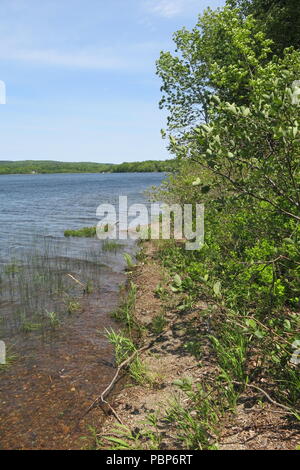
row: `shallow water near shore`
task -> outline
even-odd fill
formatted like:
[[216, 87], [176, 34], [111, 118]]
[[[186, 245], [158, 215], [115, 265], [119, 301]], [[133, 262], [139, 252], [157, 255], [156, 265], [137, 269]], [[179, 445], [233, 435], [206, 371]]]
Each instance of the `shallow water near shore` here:
[[9, 175], [0, 177], [0, 338], [5, 341], [8, 352], [8, 366], [0, 369], [0, 446], [4, 449], [76, 449], [83, 445], [79, 438], [87, 434], [87, 425], [100, 425], [104, 413], [98, 408], [85, 417], [85, 411], [114, 375], [114, 361], [112, 349], [104, 335], [105, 328], [118, 327], [109, 314], [118, 306], [120, 286], [126, 282], [123, 253], [127, 252], [134, 256], [136, 247], [132, 241], [125, 241], [113, 251], [104, 251], [102, 242], [96, 239], [65, 239], [62, 232], [66, 229], [76, 229], [97, 224], [96, 207], [103, 203], [117, 203], [119, 195], [127, 195], [129, 203], [147, 203], [143, 191], [150, 186], [159, 184], [163, 178], [162, 174], [129, 174], [89, 175]]

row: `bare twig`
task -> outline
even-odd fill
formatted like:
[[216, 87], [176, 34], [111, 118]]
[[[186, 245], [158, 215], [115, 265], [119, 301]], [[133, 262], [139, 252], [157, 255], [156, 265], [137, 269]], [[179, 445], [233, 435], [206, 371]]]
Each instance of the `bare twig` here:
[[255, 385], [242, 383], [241, 382], [233, 381], [232, 381], [233, 383], [255, 389], [261, 392], [270, 402], [276, 406], [281, 408], [285, 410], [290, 414], [294, 415], [294, 414], [291, 409], [291, 408], [288, 407], [279, 403], [272, 399], [268, 393], [259, 387]]
[[[101, 395], [96, 398], [79, 420], [79, 421], [91, 411], [98, 404], [103, 405], [101, 404], [106, 404], [109, 408], [120, 424], [123, 424], [116, 412], [113, 408], [105, 399], [109, 393], [110, 393], [119, 377], [121, 371], [133, 361], [138, 354], [151, 348], [156, 342], [165, 332], [163, 331], [151, 341], [146, 345], [138, 349], [128, 358], [119, 365], [111, 382], [101, 394]], [[171, 327], [179, 320], [176, 318], [168, 325]]]
[[94, 401], [89, 407], [84, 414], [80, 419], [80, 420], [85, 416], [98, 404], [103, 405], [101, 404], [106, 404], [109, 408], [120, 424], [124, 425], [123, 424], [122, 420], [121, 420], [112, 406], [108, 402], [105, 398], [110, 393], [116, 382], [119, 376], [121, 371], [133, 361], [138, 354], [149, 348], [153, 345], [154, 341], [145, 346], [137, 350], [128, 358], [119, 365], [112, 380], [103, 392]]
[[67, 274], [67, 276], [68, 276], [77, 283], [83, 287], [86, 288], [86, 287], [83, 283], [78, 280], [73, 276], [71, 274]]

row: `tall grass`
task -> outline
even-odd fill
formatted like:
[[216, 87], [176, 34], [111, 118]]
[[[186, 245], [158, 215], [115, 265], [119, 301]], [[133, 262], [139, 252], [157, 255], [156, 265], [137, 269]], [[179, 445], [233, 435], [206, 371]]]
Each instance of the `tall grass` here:
[[135, 284], [131, 281], [128, 291], [127, 295], [123, 303], [113, 312], [112, 316], [118, 321], [122, 322], [128, 329], [130, 334], [131, 334], [133, 328], [139, 329], [139, 325], [136, 323], [134, 315], [134, 310], [136, 299], [137, 288]]
[[[100, 276], [103, 269], [100, 256], [92, 262], [90, 260], [94, 258], [93, 253], [86, 252], [81, 259], [74, 259], [69, 256], [67, 251], [63, 255], [60, 247], [53, 244], [48, 243], [41, 249], [33, 250], [29, 253], [24, 253], [17, 259], [13, 259], [7, 264], [0, 264], [0, 332], [2, 337], [8, 337], [19, 332], [25, 332], [44, 331], [61, 327], [65, 313], [73, 313], [80, 312], [80, 299], [83, 294], [89, 294], [100, 288]], [[80, 283], [74, 282], [76, 278], [81, 279]], [[72, 279], [68, 274], [73, 275]]]

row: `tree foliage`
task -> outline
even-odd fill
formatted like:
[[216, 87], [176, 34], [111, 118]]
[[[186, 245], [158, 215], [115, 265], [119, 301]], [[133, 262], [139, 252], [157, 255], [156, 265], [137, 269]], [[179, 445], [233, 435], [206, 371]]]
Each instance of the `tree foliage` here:
[[265, 63], [271, 51], [271, 41], [266, 38], [263, 32], [257, 31], [257, 25], [252, 17], [242, 18], [233, 10], [226, 8], [220, 11], [213, 11], [209, 9], [200, 17], [194, 29], [190, 31], [184, 28], [174, 34], [174, 39], [176, 50], [175, 56], [168, 52], [162, 52], [157, 63], [157, 72], [163, 81], [162, 90], [163, 94], [160, 104], [161, 108], [166, 108], [169, 112], [168, 124], [170, 130], [176, 130], [181, 136], [191, 126], [200, 121], [208, 121], [208, 109], [210, 97], [216, 93], [222, 98], [242, 104], [247, 102], [250, 89], [250, 82], [257, 68]]
[[[215, 344], [218, 351], [229, 351], [228, 346], [237, 339], [239, 344], [247, 344], [245, 356], [259, 358], [260, 367], [254, 373], [274, 384], [273, 393], [288, 403], [298, 403], [300, 394], [299, 375], [290, 361], [294, 345], [300, 339], [299, 322], [300, 300], [300, 81], [300, 51], [296, 50], [297, 41], [286, 34], [287, 25], [280, 23], [283, 13], [291, 29], [299, 16], [291, 20], [293, 2], [242, 1], [228, 2], [228, 6], [221, 10], [207, 10], [198, 20], [196, 27], [191, 31], [184, 29], [174, 34], [176, 53], [162, 52], [158, 64], [158, 73], [162, 80], [162, 100], [160, 105], [169, 111], [168, 129], [170, 148], [179, 161], [179, 172], [171, 176], [157, 194], [157, 198], [184, 203], [192, 202], [205, 203], [205, 246], [197, 253], [173, 253], [173, 262], [184, 276], [186, 289], [189, 296], [196, 298], [204, 291], [214, 299], [218, 285], [218, 299], [222, 298], [223, 323], [218, 323], [218, 338]], [[225, 371], [223, 360], [220, 365], [227, 382], [232, 376], [232, 361]], [[228, 323], [237, 321], [239, 327], [232, 326], [228, 337]], [[237, 370], [245, 367], [234, 358]]]
[[299, 50], [300, 44], [300, 4], [298, 0], [228, 0], [227, 4], [233, 7], [238, 7], [244, 16], [251, 14], [257, 19], [262, 29], [266, 32], [267, 36], [273, 40], [274, 44], [273, 50], [277, 53], [281, 55], [286, 47], [293, 46]]
[[196, 127], [190, 137], [190, 156], [206, 169], [210, 169], [222, 187], [227, 186], [228, 190], [245, 197], [265, 202], [278, 212], [294, 219], [300, 222], [300, 199], [299, 195], [300, 179], [300, 145], [299, 122], [300, 114], [298, 105], [294, 103], [298, 88], [291, 86], [300, 75], [300, 52], [293, 52], [277, 62], [271, 62], [266, 66], [258, 69], [255, 77], [251, 82], [250, 103], [249, 107], [239, 105], [221, 100], [216, 96], [212, 101], [210, 112], [211, 119], [209, 124]]

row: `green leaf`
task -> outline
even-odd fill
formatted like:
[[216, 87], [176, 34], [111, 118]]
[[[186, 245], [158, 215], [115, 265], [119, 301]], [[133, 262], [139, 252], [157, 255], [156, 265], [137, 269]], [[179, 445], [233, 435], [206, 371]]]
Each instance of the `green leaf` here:
[[272, 357], [272, 361], [277, 364], [281, 363], [280, 362], [280, 358], [278, 356], [274, 355]]
[[106, 437], [106, 438], [109, 442], [118, 444], [123, 447], [127, 449], [128, 448], [130, 447], [128, 443], [125, 441], [119, 438], [113, 437]]
[[182, 281], [179, 275], [177, 273], [174, 277], [173, 283], [174, 281], [175, 286], [180, 287], [181, 287], [182, 283]]
[[201, 181], [199, 177], [191, 184], [194, 186], [199, 186], [201, 183]]
[[289, 238], [284, 238], [284, 241], [287, 243], [291, 244], [295, 244], [295, 241], [293, 239]]
[[172, 292], [176, 293], [179, 292], [179, 289], [173, 286], [169, 287], [171, 288]]
[[247, 319], [245, 323], [246, 323], [247, 326], [253, 329], [256, 329], [257, 328], [257, 324], [254, 319]]
[[244, 117], [250, 116], [249, 115], [250, 113], [250, 109], [248, 108], [242, 107], [242, 113]]
[[222, 296], [221, 295], [221, 281], [217, 281], [214, 285], [213, 288], [214, 294], [218, 297]]
[[265, 334], [264, 332], [260, 330], [256, 330], [254, 334], [258, 339], [262, 339], [265, 335]]

